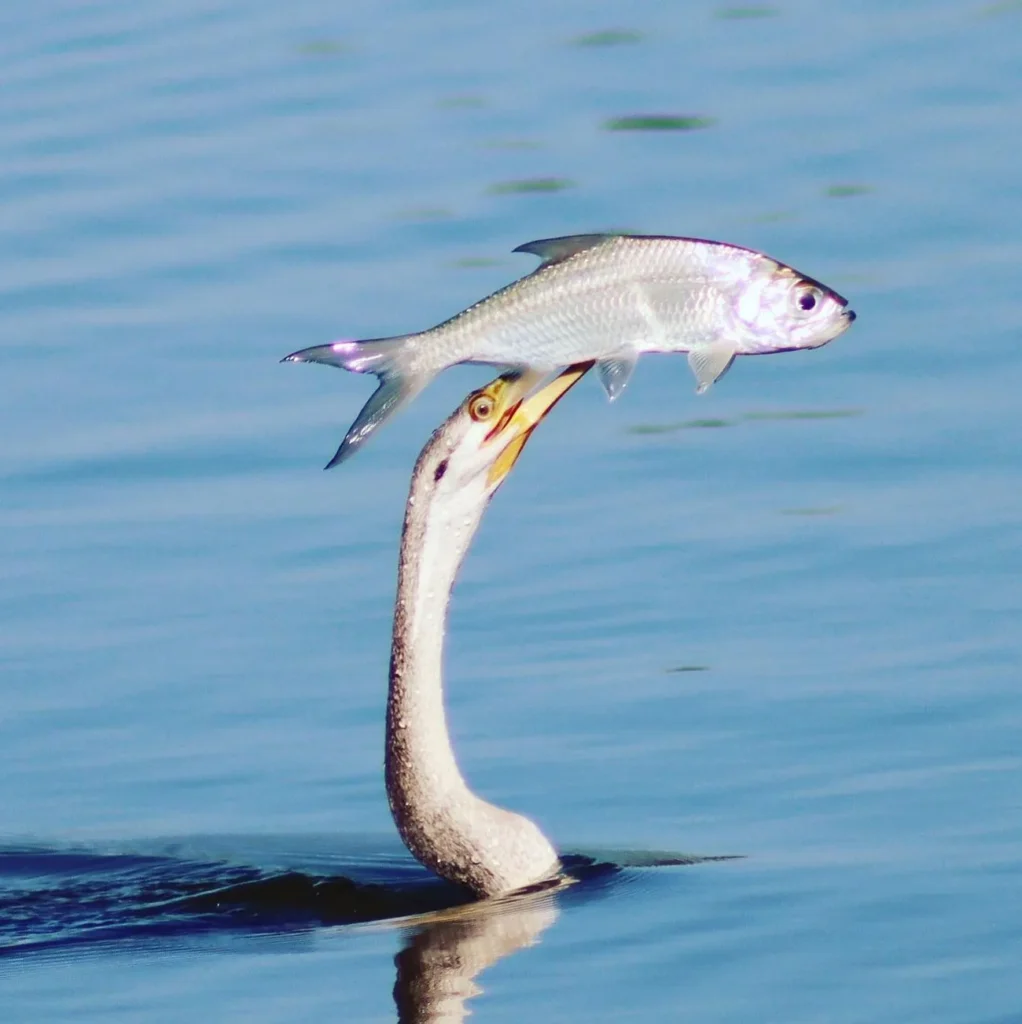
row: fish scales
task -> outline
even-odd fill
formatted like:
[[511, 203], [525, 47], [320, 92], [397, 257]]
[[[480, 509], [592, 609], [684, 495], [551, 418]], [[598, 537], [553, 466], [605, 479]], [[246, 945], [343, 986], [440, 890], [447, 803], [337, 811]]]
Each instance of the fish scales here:
[[723, 316], [724, 293], [702, 269], [699, 249], [671, 247], [658, 239], [649, 241], [621, 238], [612, 246], [586, 251], [564, 261], [540, 269], [416, 338], [410, 351], [410, 365], [420, 372], [461, 362], [520, 362], [534, 369], [553, 371], [578, 360], [611, 356], [627, 347], [641, 347], [643, 351], [677, 351], [680, 345], [695, 344], [714, 333]]

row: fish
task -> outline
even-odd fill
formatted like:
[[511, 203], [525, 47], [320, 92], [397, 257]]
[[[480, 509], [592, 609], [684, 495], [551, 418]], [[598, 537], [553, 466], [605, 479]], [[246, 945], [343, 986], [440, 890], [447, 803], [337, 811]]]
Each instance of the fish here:
[[733, 244], [696, 238], [625, 234], [583, 234], [529, 241], [513, 250], [541, 258], [537, 269], [426, 331], [390, 337], [338, 341], [293, 352], [281, 361], [320, 363], [378, 376], [379, 384], [345, 436], [327, 469], [348, 460], [378, 428], [444, 370], [461, 362], [553, 373], [573, 363], [595, 360], [598, 378], [610, 400], [616, 399], [625, 388], [642, 353], [686, 353], [700, 394], [726, 373], [738, 355], [757, 355], [820, 347], [841, 335], [857, 317], [844, 297], [822, 283], [758, 251]]

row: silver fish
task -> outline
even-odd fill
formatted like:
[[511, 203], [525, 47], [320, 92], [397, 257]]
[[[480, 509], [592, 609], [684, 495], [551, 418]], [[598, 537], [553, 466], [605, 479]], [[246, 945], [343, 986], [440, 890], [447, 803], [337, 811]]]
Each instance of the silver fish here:
[[553, 372], [578, 361], [596, 360], [599, 378], [611, 401], [624, 389], [641, 354], [647, 352], [686, 352], [700, 394], [723, 375], [738, 356], [820, 347], [843, 333], [856, 318], [846, 299], [821, 283], [757, 251], [725, 243], [682, 237], [589, 234], [531, 241], [513, 250], [537, 255], [543, 261], [536, 270], [427, 331], [388, 338], [338, 341], [289, 354], [283, 361], [318, 362], [376, 375], [381, 383], [357, 417], [327, 468], [348, 459], [384, 421], [410, 400], [440, 371], [461, 362]]

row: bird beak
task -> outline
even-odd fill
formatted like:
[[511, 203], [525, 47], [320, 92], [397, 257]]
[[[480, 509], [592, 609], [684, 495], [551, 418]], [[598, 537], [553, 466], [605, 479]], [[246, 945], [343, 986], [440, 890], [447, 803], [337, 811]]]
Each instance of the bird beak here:
[[[530, 394], [538, 379], [543, 379], [530, 371], [510, 382], [512, 404], [486, 440], [505, 440], [505, 446], [489, 470], [488, 483], [492, 486], [499, 485], [512, 469], [533, 431], [558, 402], [585, 374], [593, 365], [592, 361], [574, 364], [563, 371], [552, 381]], [[514, 402], [515, 393], [523, 396]]]

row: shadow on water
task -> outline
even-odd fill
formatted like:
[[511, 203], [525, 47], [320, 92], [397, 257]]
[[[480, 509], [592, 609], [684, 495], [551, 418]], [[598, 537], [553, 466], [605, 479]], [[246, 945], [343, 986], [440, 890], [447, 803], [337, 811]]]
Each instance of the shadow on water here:
[[78, 955], [219, 947], [223, 939], [294, 941], [318, 928], [389, 922], [405, 930], [403, 946], [396, 958], [395, 1003], [402, 1021], [460, 1020], [466, 1015], [465, 1000], [479, 992], [475, 975], [504, 957], [535, 942], [558, 917], [561, 901], [594, 898], [632, 873], [656, 867], [689, 865], [722, 858], [647, 852], [565, 855], [563, 877], [500, 900], [474, 901], [469, 893], [430, 874], [406, 855], [371, 853], [340, 858], [305, 852], [299, 869], [278, 866], [291, 859], [284, 840], [259, 841], [262, 853], [250, 859], [272, 865], [259, 867], [201, 854], [202, 842], [151, 844], [120, 849], [53, 848], [28, 845], [0, 848], [0, 963], [39, 957], [65, 959]]

